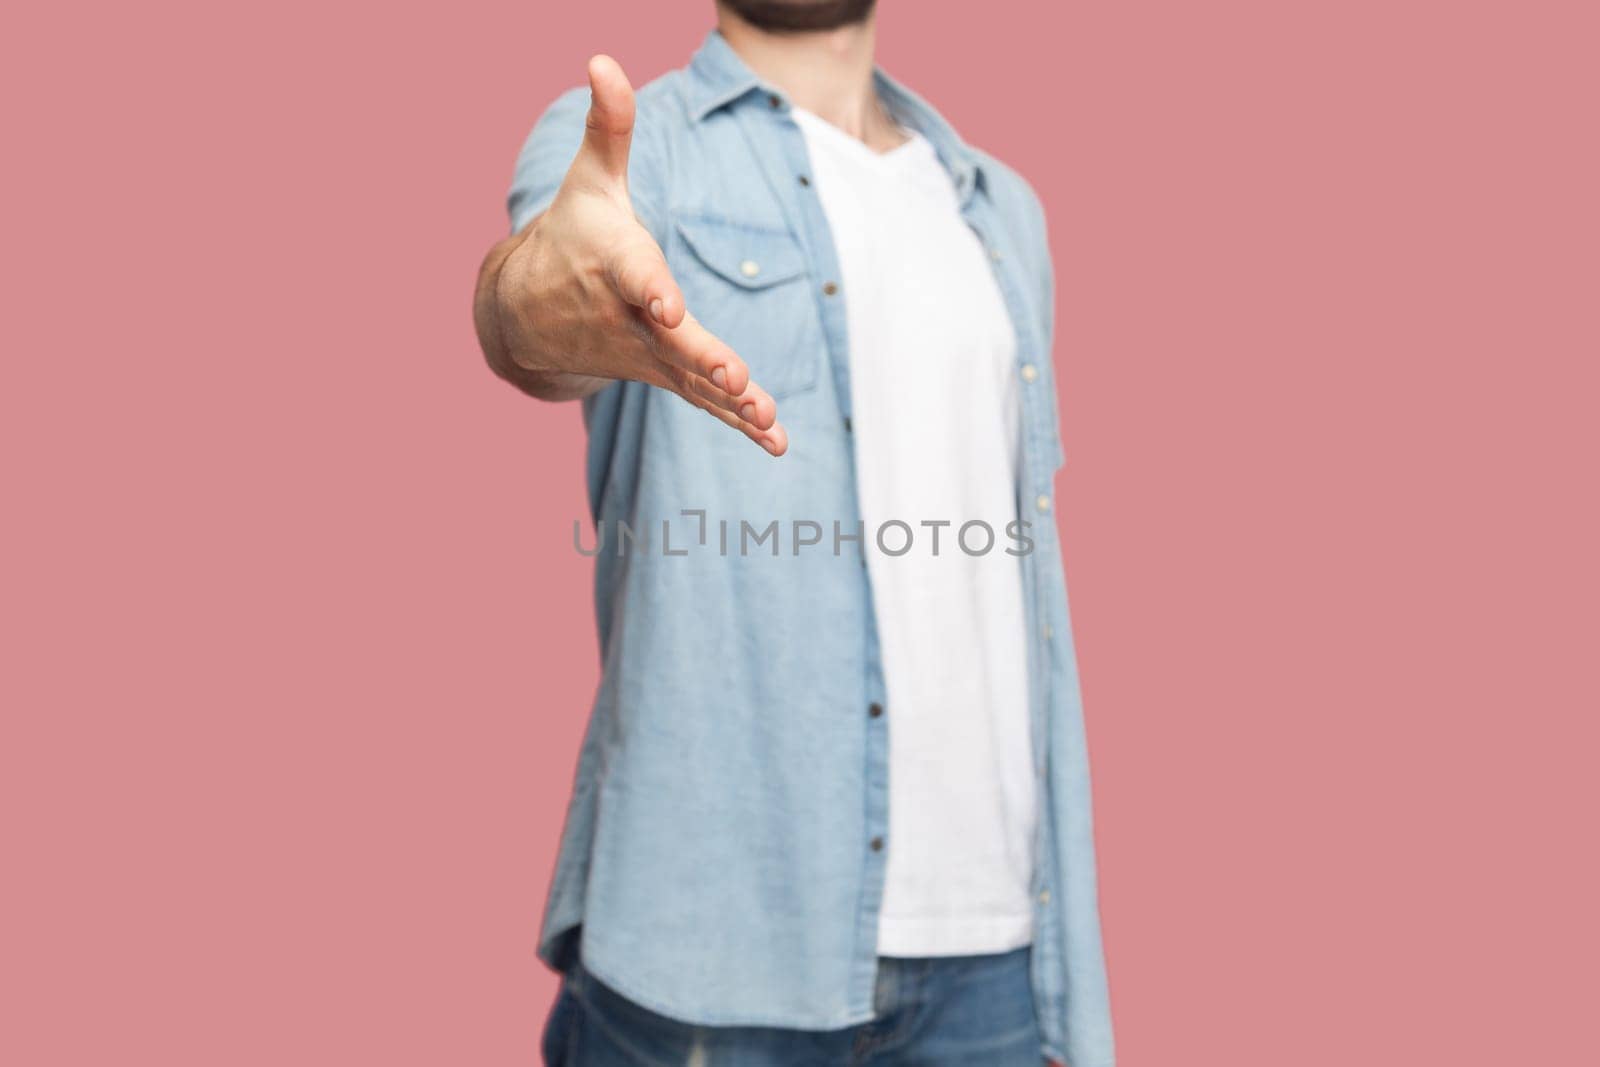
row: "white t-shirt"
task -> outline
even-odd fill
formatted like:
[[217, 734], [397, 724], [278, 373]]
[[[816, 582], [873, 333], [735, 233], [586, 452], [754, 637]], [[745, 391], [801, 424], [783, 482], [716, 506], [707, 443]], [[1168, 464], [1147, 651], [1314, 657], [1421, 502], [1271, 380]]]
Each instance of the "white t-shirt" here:
[[[846, 303], [859, 495], [887, 689], [890, 793], [887, 868], [878, 939], [880, 955], [939, 956], [1002, 952], [1030, 943], [1032, 935], [1032, 873], [1036, 802], [1029, 718], [1022, 570], [1006, 527], [1017, 519], [1019, 404], [1014, 330], [981, 242], [963, 219], [953, 182], [928, 141], [918, 135], [882, 155], [812, 113], [792, 112], [806, 138], [816, 188], [833, 234]], [[911, 527], [910, 551], [892, 557], [877, 549], [876, 532], [894, 519]], [[904, 529], [891, 525], [882, 541], [894, 553], [907, 541]]]

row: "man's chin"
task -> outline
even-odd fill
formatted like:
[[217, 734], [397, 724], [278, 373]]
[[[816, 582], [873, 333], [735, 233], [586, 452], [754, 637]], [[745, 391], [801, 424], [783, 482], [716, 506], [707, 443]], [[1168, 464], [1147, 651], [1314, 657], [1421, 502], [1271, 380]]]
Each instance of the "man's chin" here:
[[771, 32], [801, 32], [830, 30], [862, 22], [870, 15], [875, 5], [875, 0], [721, 0], [727, 8], [754, 27]]

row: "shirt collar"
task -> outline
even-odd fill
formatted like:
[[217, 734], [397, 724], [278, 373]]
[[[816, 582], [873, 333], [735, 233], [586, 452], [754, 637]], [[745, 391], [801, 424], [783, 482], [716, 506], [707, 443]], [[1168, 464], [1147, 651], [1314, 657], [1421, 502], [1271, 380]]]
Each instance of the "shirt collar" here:
[[[691, 119], [697, 123], [716, 111], [758, 92], [777, 99], [785, 110], [790, 104], [784, 92], [763, 82], [736, 53], [719, 31], [712, 29], [690, 61], [687, 100]], [[927, 138], [950, 173], [962, 198], [983, 183], [983, 167], [978, 153], [963, 142], [950, 125], [930, 105], [879, 68], [874, 67], [874, 84], [894, 120]]]

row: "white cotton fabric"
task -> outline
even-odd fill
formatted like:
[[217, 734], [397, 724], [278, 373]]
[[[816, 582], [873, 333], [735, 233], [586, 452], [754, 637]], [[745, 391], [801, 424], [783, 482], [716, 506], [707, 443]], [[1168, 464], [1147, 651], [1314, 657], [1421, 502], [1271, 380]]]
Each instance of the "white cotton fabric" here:
[[[1006, 530], [1016, 519], [1020, 415], [1015, 334], [983, 245], [963, 219], [953, 183], [930, 143], [919, 135], [881, 155], [809, 111], [794, 110], [810, 154], [812, 179], [832, 230], [846, 303], [858, 486], [887, 692], [890, 792], [886, 877], [878, 935], [878, 953], [893, 956], [967, 955], [1007, 951], [1031, 942], [1033, 868], [1037, 802], [1029, 723], [1024, 602], [1018, 542]], [[957, 541], [962, 525], [978, 519], [995, 538], [985, 553], [968, 555]], [[880, 528], [886, 548], [898, 552], [907, 539], [893, 519], [911, 526], [911, 548], [904, 555], [888, 556], [873, 542]], [[989, 540], [982, 526], [970, 526], [964, 544], [977, 553]]]

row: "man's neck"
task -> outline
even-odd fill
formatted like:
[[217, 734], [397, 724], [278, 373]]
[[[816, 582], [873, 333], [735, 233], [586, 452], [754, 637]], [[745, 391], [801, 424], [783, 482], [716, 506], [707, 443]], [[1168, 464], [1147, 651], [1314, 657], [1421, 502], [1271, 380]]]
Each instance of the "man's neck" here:
[[749, 67], [765, 81], [783, 90], [794, 105], [813, 113], [876, 150], [886, 152], [906, 139], [880, 103], [873, 82], [875, 30], [875, 14], [859, 23], [827, 31], [775, 33], [759, 29], [718, 4], [718, 28], [731, 47]]

